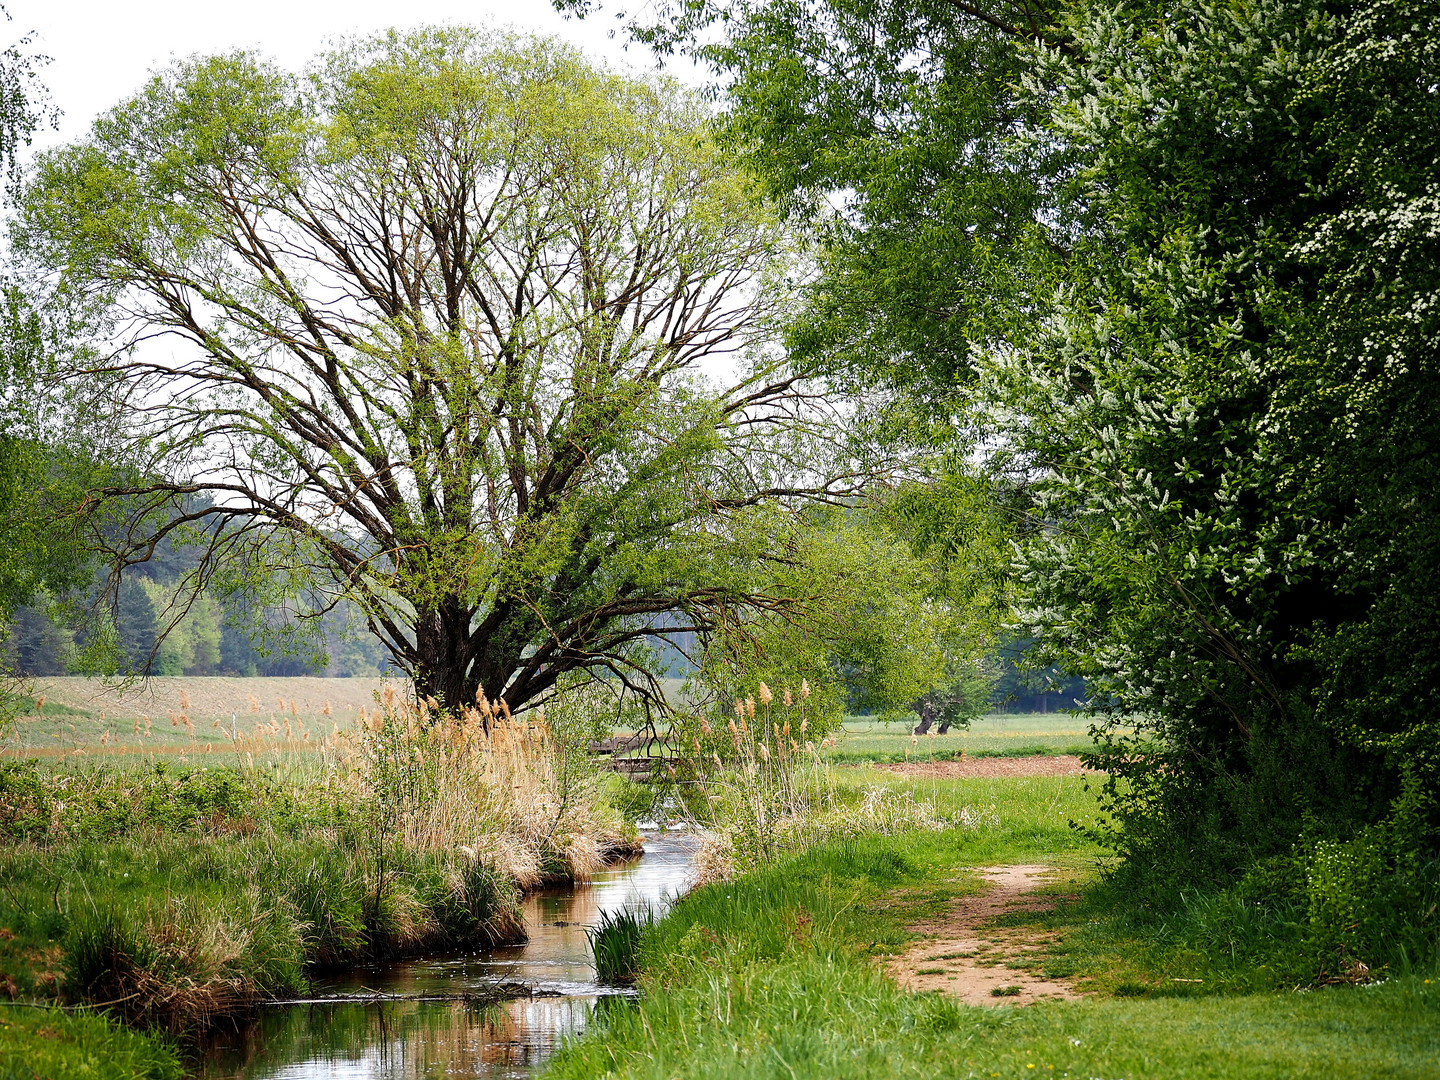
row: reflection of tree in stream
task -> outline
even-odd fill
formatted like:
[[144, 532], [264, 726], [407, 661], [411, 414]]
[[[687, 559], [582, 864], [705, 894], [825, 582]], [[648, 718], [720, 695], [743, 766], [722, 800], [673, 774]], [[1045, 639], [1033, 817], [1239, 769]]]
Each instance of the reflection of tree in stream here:
[[525, 999], [481, 1006], [452, 1003], [405, 1002], [331, 1004], [263, 1011], [251, 1028], [215, 1046], [207, 1056], [205, 1075], [249, 1078], [290, 1074], [301, 1061], [305, 1070], [294, 1075], [332, 1075], [324, 1066], [344, 1065], [364, 1076], [398, 1080], [420, 1080], [436, 1075], [499, 1076], [526, 1072], [548, 1055], [563, 1036], [582, 1027], [592, 1005], [585, 999]]

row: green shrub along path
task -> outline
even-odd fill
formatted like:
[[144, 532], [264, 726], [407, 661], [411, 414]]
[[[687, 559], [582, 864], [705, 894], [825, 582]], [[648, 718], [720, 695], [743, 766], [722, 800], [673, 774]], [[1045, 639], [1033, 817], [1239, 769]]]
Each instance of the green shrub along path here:
[[[737, 878], [695, 890], [642, 935], [638, 948], [640, 999], [610, 1002], [584, 1037], [562, 1049], [545, 1074], [548, 1080], [585, 1080], [598, 1077], [813, 1078], [1066, 1076], [1115, 1078], [1430, 1077], [1440, 1075], [1440, 982], [1432, 968], [1378, 971], [1371, 985], [1295, 986], [1296, 972], [1316, 970], [1303, 944], [1304, 912], [1258, 909], [1227, 893], [1195, 898], [1171, 911], [1146, 911], [1109, 892], [1096, 869], [1098, 852], [1066, 820], [1087, 818], [1094, 805], [1081, 777], [915, 783], [865, 770], [845, 770], [848, 784], [908, 787], [942, 812], [970, 808], [971, 827], [847, 839], [825, 845]], [[915, 939], [914, 926], [984, 888], [978, 868], [1022, 863], [1057, 867], [1052, 911], [1012, 913], [1004, 921], [1050, 931], [1053, 943], [1028, 963], [1039, 973], [1072, 981], [1087, 999], [1014, 1008], [969, 1007], [942, 993], [907, 994], [882, 972], [882, 963]]]

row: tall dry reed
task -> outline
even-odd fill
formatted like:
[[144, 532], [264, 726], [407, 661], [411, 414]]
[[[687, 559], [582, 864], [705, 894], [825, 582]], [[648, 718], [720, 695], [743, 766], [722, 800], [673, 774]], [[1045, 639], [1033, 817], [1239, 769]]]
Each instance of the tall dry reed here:
[[798, 694], [782, 688], [779, 703], [770, 687], [760, 681], [756, 693], [734, 701], [733, 715], [727, 718], [728, 749], [708, 721], [700, 721], [701, 731], [711, 745], [722, 744], [707, 754], [697, 735], [689, 762], [705, 798], [689, 800], [693, 822], [703, 837], [695, 853], [694, 874], [697, 883], [729, 879], [739, 867], [765, 863], [825, 841], [866, 833], [890, 833], [906, 830], [974, 826], [969, 820], [952, 822], [939, 816], [930, 804], [915, 800], [912, 794], [876, 786], [849, 800], [840, 797], [830, 766], [820, 751], [834, 740], [817, 742], [810, 737], [807, 709], [810, 687], [803, 681]]
[[433, 700], [413, 705], [392, 693], [386, 693], [349, 738], [356, 778], [378, 826], [390, 837], [419, 850], [456, 851], [496, 867], [526, 889], [556, 879], [586, 880], [616, 854], [633, 848], [633, 833], [602, 795], [600, 778], [575, 748], [554, 735], [541, 708], [520, 717], [483, 699], [456, 714], [441, 710]]

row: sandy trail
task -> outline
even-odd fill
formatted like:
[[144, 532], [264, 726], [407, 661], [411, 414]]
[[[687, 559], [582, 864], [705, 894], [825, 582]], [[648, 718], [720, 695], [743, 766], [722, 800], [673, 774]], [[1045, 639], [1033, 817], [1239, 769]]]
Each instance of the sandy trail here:
[[1024, 865], [983, 868], [979, 872], [991, 885], [982, 894], [953, 900], [946, 914], [913, 927], [926, 937], [886, 963], [886, 969], [903, 988], [914, 992], [937, 990], [954, 995], [969, 1005], [1026, 1005], [1041, 1000], [1076, 999], [1082, 996], [1069, 985], [1005, 965], [1010, 962], [1022, 962], [1045, 949], [1054, 936], [1028, 928], [1006, 928], [987, 925], [997, 917], [1011, 912], [1051, 910], [1053, 903], [1033, 891], [1055, 870], [1047, 866]]
[[1088, 771], [1082, 765], [1079, 757], [1071, 755], [1037, 755], [1021, 757], [968, 757], [954, 761], [914, 761], [890, 764], [875, 764], [874, 768], [910, 777], [950, 779], [959, 778], [992, 778], [1081, 775]]

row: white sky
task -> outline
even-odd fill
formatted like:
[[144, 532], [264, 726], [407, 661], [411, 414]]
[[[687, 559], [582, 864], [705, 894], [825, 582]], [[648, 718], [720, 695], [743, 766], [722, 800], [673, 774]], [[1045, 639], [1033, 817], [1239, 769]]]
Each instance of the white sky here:
[[[622, 48], [622, 36], [607, 36], [616, 23], [607, 10], [581, 21], [562, 19], [547, 0], [468, 0], [411, 0], [383, 3], [372, 0], [255, 0], [233, 3], [146, 0], [100, 3], [77, 0], [3, 0], [13, 21], [0, 25], [0, 49], [32, 30], [38, 35], [30, 51], [50, 55], [54, 61], [41, 73], [55, 104], [64, 111], [59, 130], [38, 132], [34, 145], [38, 148], [81, 137], [94, 117], [137, 91], [151, 71], [164, 66], [173, 58], [253, 46], [291, 69], [299, 69], [333, 37], [431, 23], [457, 23], [504, 26], [563, 38], [613, 65], [649, 70], [654, 63], [643, 47]], [[678, 64], [671, 73], [686, 78]]]

